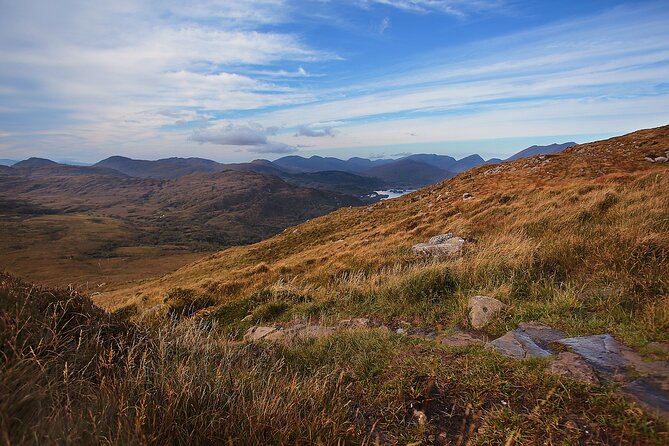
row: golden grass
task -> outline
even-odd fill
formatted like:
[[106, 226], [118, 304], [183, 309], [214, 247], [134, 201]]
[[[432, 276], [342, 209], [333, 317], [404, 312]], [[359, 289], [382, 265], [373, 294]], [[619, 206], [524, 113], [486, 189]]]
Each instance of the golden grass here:
[[[465, 322], [465, 303], [472, 294], [489, 294], [515, 306], [510, 318], [489, 329], [493, 335], [524, 318], [538, 318], [558, 325], [575, 335], [608, 330], [638, 347], [651, 340], [669, 340], [669, 320], [666, 316], [669, 292], [669, 172], [666, 165], [648, 163], [643, 156], [669, 141], [669, 126], [570, 148], [561, 154], [520, 160], [495, 166], [482, 166], [435, 186], [392, 200], [361, 208], [343, 209], [293, 228], [253, 246], [232, 248], [210, 256], [157, 280], [102, 295], [96, 301], [110, 309], [133, 306], [139, 310], [157, 305], [172, 288], [189, 288], [225, 304], [243, 299], [279, 283], [288, 283], [295, 292], [313, 297], [310, 306], [297, 306], [285, 314], [293, 315], [302, 310], [332, 318], [344, 315], [368, 315], [385, 319], [404, 317], [418, 324], [451, 326]], [[449, 230], [469, 240], [463, 257], [429, 262], [411, 255], [411, 245]], [[410, 299], [412, 277], [426, 279], [427, 294], [431, 285], [439, 286], [440, 275], [451, 277], [454, 289], [423, 299]], [[473, 199], [463, 200], [464, 191], [473, 194]]]

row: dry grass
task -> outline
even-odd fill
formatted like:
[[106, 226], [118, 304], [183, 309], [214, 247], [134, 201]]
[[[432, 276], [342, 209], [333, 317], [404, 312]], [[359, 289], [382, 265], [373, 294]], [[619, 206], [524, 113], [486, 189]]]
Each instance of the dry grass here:
[[[609, 331], [638, 347], [652, 340], [669, 340], [669, 195], [669, 172], [666, 165], [648, 163], [643, 156], [669, 143], [669, 126], [590, 144], [575, 146], [558, 155], [520, 160], [495, 166], [483, 166], [442, 183], [401, 198], [362, 208], [344, 209], [293, 228], [256, 245], [229, 249], [207, 257], [157, 281], [99, 296], [98, 303], [114, 310], [129, 305], [141, 309], [155, 306], [172, 288], [190, 288], [226, 306], [286, 282], [295, 293], [311, 296], [309, 304], [289, 304], [288, 316], [300, 313], [330, 317], [365, 314], [387, 320], [403, 317], [418, 324], [450, 326], [464, 322], [466, 300], [473, 294], [490, 294], [514, 306], [511, 316], [488, 330], [493, 335], [521, 320], [540, 319], [576, 334]], [[433, 262], [417, 259], [410, 252], [410, 245], [445, 231], [453, 231], [469, 240], [463, 257]], [[462, 200], [464, 191], [473, 194], [472, 200]]]
[[544, 374], [544, 361], [512, 361], [477, 348], [449, 350], [379, 330], [343, 332], [328, 338], [273, 345], [241, 344], [227, 341], [216, 328], [206, 327], [190, 318], [162, 324], [151, 331], [106, 314], [73, 291], [41, 289], [2, 274], [0, 280], [0, 442], [6, 444], [109, 444], [130, 445], [199, 444], [402, 444], [542, 444], [663, 444], [667, 439], [666, 425], [630, 407], [609, 388], [591, 388]]

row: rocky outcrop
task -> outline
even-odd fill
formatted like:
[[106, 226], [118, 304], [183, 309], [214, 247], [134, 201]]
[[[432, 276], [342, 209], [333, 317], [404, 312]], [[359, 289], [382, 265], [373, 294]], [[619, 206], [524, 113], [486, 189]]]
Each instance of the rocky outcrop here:
[[466, 241], [463, 238], [456, 236], [451, 233], [447, 233], [432, 237], [428, 243], [420, 243], [413, 246], [412, 249], [413, 253], [420, 256], [429, 257], [438, 257], [436, 258], [448, 257], [460, 254]]
[[468, 307], [469, 309], [469, 318], [471, 326], [475, 329], [480, 329], [486, 326], [494, 319], [496, 315], [508, 306], [497, 299], [485, 296], [474, 296], [469, 299]]

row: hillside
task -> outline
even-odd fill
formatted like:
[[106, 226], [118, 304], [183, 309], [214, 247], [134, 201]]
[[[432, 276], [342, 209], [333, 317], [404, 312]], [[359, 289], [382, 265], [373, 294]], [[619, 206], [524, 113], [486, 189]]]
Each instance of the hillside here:
[[[344, 209], [284, 231], [279, 235], [252, 246], [232, 248], [205, 258], [158, 280], [98, 296], [97, 303], [141, 315], [146, 307], [169, 309], [170, 295], [178, 291], [210, 301], [199, 317], [216, 322], [234, 338], [253, 325], [288, 326], [295, 320], [316, 320], [330, 325], [343, 318], [364, 317], [402, 332], [447, 334], [471, 328], [467, 314], [467, 302], [474, 295], [492, 296], [511, 308], [475, 334], [491, 341], [522, 323], [547, 324], [567, 336], [608, 335], [646, 355], [669, 340], [669, 195], [669, 164], [646, 160], [646, 156], [660, 157], [669, 147], [669, 126], [641, 131], [609, 140], [574, 146], [556, 155], [538, 156], [491, 166], [481, 166], [449, 180], [402, 197], [361, 208]], [[463, 254], [439, 259], [426, 259], [411, 253], [412, 245], [449, 231], [464, 239]], [[487, 368], [477, 358], [471, 367]], [[666, 394], [656, 403], [667, 405]]]
[[[648, 153], [662, 154], [669, 144], [669, 126], [634, 133], [609, 140], [574, 146], [556, 155], [541, 156], [473, 169], [454, 178], [396, 199], [360, 208], [343, 209], [288, 230], [277, 236], [249, 247], [232, 248], [171, 274], [158, 283], [149, 283], [129, 293], [142, 292], [147, 298], [155, 299], [171, 287], [193, 287], [197, 289], [225, 289], [233, 284], [235, 289], [256, 290], [271, 285], [281, 278], [291, 278], [304, 286], [318, 286], [351, 274], [361, 274], [361, 285], [372, 279], [371, 273], [389, 274], [396, 268], [411, 270], [429, 266], [411, 255], [410, 246], [436, 234], [451, 231], [471, 241], [467, 255], [442, 263], [454, 274], [472, 276], [464, 291], [479, 289], [506, 296], [519, 285], [519, 277], [536, 277], [595, 289], [616, 286], [636, 299], [658, 299], [667, 288], [664, 257], [668, 248], [666, 220], [669, 209], [669, 198], [662, 190], [669, 178], [668, 164], [648, 162], [645, 158]], [[123, 292], [101, 298], [100, 302], [116, 307], [124, 301]], [[634, 265], [634, 272], [623, 273], [628, 265]], [[524, 292], [531, 294], [539, 291], [532, 287]], [[638, 256], [646, 256], [643, 262], [635, 260]], [[262, 271], [250, 274], [263, 264]], [[652, 334], [638, 333], [644, 339]]]
[[14, 175], [0, 176], [0, 250], [0, 268], [50, 284], [84, 283], [88, 280], [100, 284], [149, 277], [171, 270], [195, 259], [198, 251], [207, 251], [233, 245], [252, 243], [277, 233], [285, 228], [332, 211], [340, 207], [362, 204], [353, 197], [291, 185], [276, 177], [249, 172], [227, 171], [209, 174], [196, 174], [169, 180], [130, 177], [123, 175], [89, 174], [106, 168], [90, 166], [88, 175], [33, 175], [17, 175], [18, 169], [10, 169]]
[[575, 142], [560, 143], [562, 144], [556, 143], [552, 144], [543, 146], [539, 146], [535, 145], [521, 151], [517, 153], [506, 159], [508, 161], [539, 155], [544, 155], [557, 153], [576, 144]]
[[153, 161], [141, 160], [135, 160], [130, 158], [119, 156], [113, 156], [97, 163], [93, 166], [109, 168], [116, 170], [130, 176], [145, 178], [172, 179], [195, 173], [210, 173], [222, 170], [222, 166], [218, 163], [214, 161], [198, 158], [170, 158]]

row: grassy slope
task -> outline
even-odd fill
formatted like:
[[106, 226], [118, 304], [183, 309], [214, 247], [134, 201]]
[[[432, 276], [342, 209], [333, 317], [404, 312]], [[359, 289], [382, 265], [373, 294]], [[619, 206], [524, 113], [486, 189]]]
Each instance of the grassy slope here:
[[[229, 249], [196, 262], [158, 280], [100, 296], [98, 302], [112, 309], [135, 305], [139, 310], [161, 303], [171, 288], [189, 288], [221, 303], [223, 309], [212, 313], [235, 325], [230, 315], [236, 307], [239, 320], [255, 308], [254, 293], [285, 291], [306, 297], [301, 303], [288, 302], [272, 314], [285, 318], [300, 315], [331, 317], [366, 314], [391, 322], [400, 318], [421, 325], [449, 328], [466, 320], [466, 300], [473, 294], [489, 294], [513, 305], [513, 311], [487, 330], [493, 336], [523, 320], [538, 319], [564, 329], [572, 335], [610, 331], [632, 345], [641, 346], [651, 340], [669, 340], [669, 165], [645, 162], [644, 154], [662, 154], [669, 146], [669, 126], [575, 147], [556, 155], [519, 160], [494, 166], [482, 166], [444, 182], [400, 198], [363, 208], [343, 209], [298, 226], [256, 245]], [[464, 257], [436, 262], [420, 260], [411, 255], [410, 245], [450, 230], [470, 240]], [[465, 192], [472, 193], [473, 199], [462, 200]]]
[[81, 287], [113, 284], [161, 275], [202, 257], [202, 251], [209, 252], [228, 246], [254, 242], [278, 233], [284, 228], [331, 211], [343, 205], [360, 204], [356, 198], [290, 185], [277, 178], [250, 172], [228, 172], [192, 175], [169, 181], [102, 175], [59, 176], [48, 169], [39, 169], [34, 176], [0, 175], [0, 268], [44, 284], [65, 286], [71, 283]]

